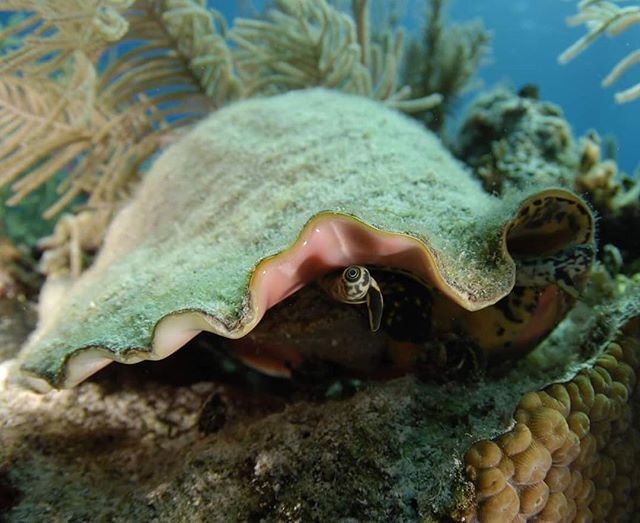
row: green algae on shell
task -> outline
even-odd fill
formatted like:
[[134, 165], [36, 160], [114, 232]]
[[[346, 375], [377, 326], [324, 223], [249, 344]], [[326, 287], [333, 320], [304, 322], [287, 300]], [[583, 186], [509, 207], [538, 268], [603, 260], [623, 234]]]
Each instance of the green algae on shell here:
[[[95, 264], [74, 282], [54, 307], [43, 307], [39, 326], [19, 356], [20, 368], [33, 387], [71, 387], [113, 360], [128, 363], [166, 357], [203, 329], [230, 338], [240, 338], [254, 328], [268, 308], [326, 272], [354, 263], [392, 266], [416, 273], [462, 310], [475, 311], [489, 307], [510, 293], [516, 280], [516, 265], [509, 251], [510, 237], [524, 255], [549, 255], [575, 245], [593, 242], [593, 219], [584, 201], [569, 191], [554, 188], [500, 199], [485, 192], [471, 174], [447, 152], [438, 139], [417, 123], [369, 99], [318, 89], [243, 101], [216, 112], [158, 157], [130, 204], [114, 219]], [[568, 202], [585, 220], [567, 220], [548, 213], [527, 220], [535, 202]]]

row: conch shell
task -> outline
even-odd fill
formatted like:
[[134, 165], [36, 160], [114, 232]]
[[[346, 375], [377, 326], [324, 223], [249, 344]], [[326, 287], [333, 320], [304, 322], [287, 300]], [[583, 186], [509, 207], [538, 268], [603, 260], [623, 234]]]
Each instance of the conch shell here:
[[[416, 122], [373, 101], [328, 90], [316, 89], [236, 103], [214, 113], [159, 156], [132, 200], [113, 221], [97, 260], [44, 316], [19, 357], [21, 371], [34, 388], [71, 387], [112, 361], [130, 363], [167, 357], [204, 329], [228, 338], [240, 338], [252, 330], [270, 307], [329, 271], [353, 264], [382, 265], [413, 272], [461, 310], [476, 311], [488, 308], [509, 294], [516, 281], [516, 263], [521, 256], [529, 265], [536, 255], [546, 259], [576, 246], [593, 244], [593, 218], [586, 204], [572, 192], [556, 188], [499, 198], [484, 192], [479, 182], [445, 149], [437, 138]], [[557, 316], [546, 318], [544, 332], [558, 320]]]

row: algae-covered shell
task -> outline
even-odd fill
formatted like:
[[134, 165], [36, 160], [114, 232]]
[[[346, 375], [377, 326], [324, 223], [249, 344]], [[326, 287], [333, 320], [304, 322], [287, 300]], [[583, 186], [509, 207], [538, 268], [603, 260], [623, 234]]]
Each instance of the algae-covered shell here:
[[484, 309], [507, 295], [514, 286], [516, 265], [509, 252], [511, 240], [516, 251], [547, 256], [568, 246], [593, 242], [593, 220], [583, 200], [562, 188], [501, 199], [484, 192], [478, 182], [449, 154], [436, 137], [415, 122], [368, 99], [322, 90], [309, 90], [269, 98], [248, 100], [220, 109], [160, 155], [133, 198], [113, 222], [95, 264], [41, 317], [39, 326], [20, 356], [21, 369], [34, 386], [71, 387], [113, 360], [129, 363], [166, 357], [203, 329], [234, 339], [252, 330], [268, 308], [328, 271], [354, 263], [397, 267], [418, 274], [459, 307], [469, 311]]

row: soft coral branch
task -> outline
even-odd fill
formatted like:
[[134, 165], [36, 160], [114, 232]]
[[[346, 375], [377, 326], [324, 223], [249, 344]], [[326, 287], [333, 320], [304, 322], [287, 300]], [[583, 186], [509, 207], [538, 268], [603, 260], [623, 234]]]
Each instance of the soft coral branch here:
[[[614, 37], [633, 26], [640, 23], [640, 5], [633, 5], [622, 7], [613, 1], [597, 0], [583, 0], [578, 3], [578, 13], [567, 20], [568, 25], [585, 25], [588, 32], [558, 56], [559, 63], [564, 64], [572, 60], [585, 50], [603, 34]], [[612, 85], [621, 76], [635, 64], [640, 61], [640, 50], [635, 50], [617, 63], [601, 84], [605, 87]], [[640, 98], [640, 82], [627, 89], [617, 92], [614, 96], [618, 103], [626, 103]]]

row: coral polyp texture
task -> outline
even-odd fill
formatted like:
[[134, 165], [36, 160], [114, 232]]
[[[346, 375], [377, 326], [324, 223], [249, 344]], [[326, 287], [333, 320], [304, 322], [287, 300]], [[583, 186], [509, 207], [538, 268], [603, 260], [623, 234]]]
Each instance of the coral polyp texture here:
[[631, 521], [640, 504], [640, 478], [636, 472], [640, 462], [640, 422], [637, 404], [638, 400], [637, 377], [640, 370], [640, 342], [638, 338], [638, 319], [626, 326], [626, 331], [586, 368], [581, 370], [570, 382], [552, 384], [540, 391], [524, 394], [514, 415], [515, 424], [512, 430], [494, 440], [484, 440], [475, 444], [466, 454], [467, 474], [475, 485], [478, 504], [474, 519], [481, 522], [545, 521], [596, 521], [619, 522]]
[[455, 152], [470, 165], [487, 190], [500, 193], [511, 187], [520, 188], [532, 183], [557, 185], [571, 187], [576, 174], [578, 159], [570, 127], [563, 115], [561, 108], [551, 103], [539, 100], [524, 88], [518, 95], [505, 88], [497, 88], [478, 96], [467, 112], [460, 128]]
[[[443, 297], [441, 328], [457, 328], [451, 319], [460, 318], [461, 329], [482, 346], [516, 350], [530, 348], [563, 317], [586, 276], [593, 257], [594, 219], [582, 198], [562, 188], [530, 189], [502, 198], [487, 194], [469, 172], [449, 154], [434, 135], [409, 118], [368, 99], [319, 89], [239, 102], [216, 112], [159, 157], [130, 202], [113, 222], [96, 263], [64, 292], [42, 297], [40, 325], [19, 357], [24, 374], [57, 387], [73, 386], [113, 360], [129, 363], [166, 357], [202, 330], [237, 339], [251, 331], [269, 308], [327, 272], [356, 263], [391, 266], [413, 273]], [[504, 342], [493, 341], [508, 331]], [[51, 278], [46, 287], [55, 288], [56, 281]]]

